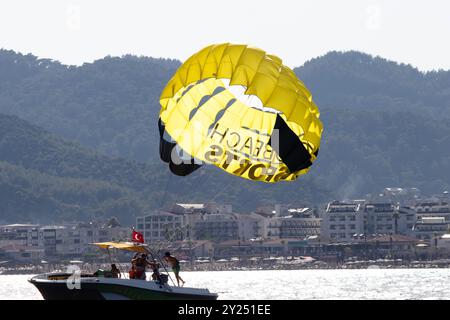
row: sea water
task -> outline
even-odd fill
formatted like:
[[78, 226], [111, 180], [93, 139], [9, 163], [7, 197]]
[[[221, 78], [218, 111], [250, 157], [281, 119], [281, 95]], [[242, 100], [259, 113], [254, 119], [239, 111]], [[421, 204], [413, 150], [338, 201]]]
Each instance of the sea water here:
[[[259, 299], [266, 300], [273, 299], [277, 300], [282, 299], [290, 300], [331, 299], [450, 299], [450, 269], [362, 269], [344, 270], [285, 270], [263, 271], [220, 271], [198, 272], [180, 272], [188, 287], [206, 288], [219, 294], [219, 299], [231, 299], [246, 300]], [[0, 275], [0, 299], [43, 299], [37, 289], [27, 281], [32, 275]]]

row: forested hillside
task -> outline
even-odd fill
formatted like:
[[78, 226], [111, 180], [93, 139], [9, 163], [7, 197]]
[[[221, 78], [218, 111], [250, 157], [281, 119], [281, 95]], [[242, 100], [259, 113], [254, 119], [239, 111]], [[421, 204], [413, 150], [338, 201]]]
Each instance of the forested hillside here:
[[90, 219], [102, 218], [114, 215], [124, 222], [133, 223], [135, 217], [146, 213], [153, 209], [170, 205], [174, 201], [188, 202], [197, 201], [201, 202], [210, 201], [233, 203], [236, 210], [246, 212], [261, 204], [276, 201], [301, 204], [306, 203], [312, 204], [331, 198], [331, 193], [310, 178], [304, 179], [302, 183], [294, 185], [289, 183], [280, 184], [275, 186], [241, 180], [224, 174], [220, 170], [209, 167], [203, 168], [188, 178], [174, 176], [168, 171], [167, 166], [159, 162], [147, 164], [125, 159], [106, 156], [82, 146], [75, 142], [69, 142], [23, 120], [17, 117], [0, 114], [0, 221], [44, 221]]
[[166, 82], [181, 63], [176, 60], [129, 56], [105, 58], [79, 67], [63, 65], [57, 62], [0, 49], [0, 167], [0, 220], [13, 218], [32, 219], [64, 217], [68, 218], [117, 215], [126, 219], [173, 201], [215, 201], [232, 203], [238, 210], [247, 211], [260, 204], [269, 202], [318, 203], [335, 198], [363, 196], [367, 193], [377, 192], [386, 186], [420, 187], [425, 193], [441, 192], [450, 186], [450, 71], [423, 73], [412, 67], [357, 52], [332, 52], [309, 61], [295, 71], [310, 89], [320, 109], [325, 129], [319, 158], [309, 173], [295, 182], [269, 185], [247, 181], [227, 175], [215, 168], [203, 168], [188, 178], [173, 177], [159, 161], [157, 120], [159, 109], [158, 97]]

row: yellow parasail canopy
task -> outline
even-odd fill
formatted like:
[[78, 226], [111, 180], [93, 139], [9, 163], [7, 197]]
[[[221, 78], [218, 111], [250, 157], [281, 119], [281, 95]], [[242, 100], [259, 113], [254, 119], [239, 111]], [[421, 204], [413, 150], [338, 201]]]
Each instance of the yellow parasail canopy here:
[[247, 179], [269, 183], [294, 180], [299, 176], [306, 173], [318, 155], [323, 128], [318, 108], [312, 99], [312, 95], [303, 83], [292, 70], [283, 64], [281, 59], [260, 49], [244, 45], [225, 43], [208, 46], [196, 53], [183, 63], [167, 84], [160, 96], [161, 105], [159, 122], [161, 159], [169, 164], [169, 168], [174, 174], [185, 176], [197, 169], [203, 163], [211, 164], [231, 174]]
[[124, 250], [135, 252], [145, 253], [148, 252], [146, 245], [138, 244], [131, 242], [102, 242], [100, 243], [92, 243], [92, 244], [104, 249], [115, 248], [115, 249]]

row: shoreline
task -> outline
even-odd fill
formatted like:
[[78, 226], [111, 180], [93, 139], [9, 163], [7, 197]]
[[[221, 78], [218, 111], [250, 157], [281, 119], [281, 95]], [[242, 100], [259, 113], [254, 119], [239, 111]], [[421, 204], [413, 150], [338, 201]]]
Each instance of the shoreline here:
[[[286, 270], [339, 270], [372, 269], [419, 269], [423, 268], [427, 269], [446, 268], [450, 268], [450, 261], [441, 261], [415, 261], [407, 263], [389, 263], [372, 261], [349, 262], [340, 264], [317, 261], [313, 263], [301, 264], [295, 264], [287, 262], [283, 263], [261, 264], [258, 265], [242, 263], [233, 263], [227, 264], [214, 262], [191, 265], [187, 264], [181, 264], [181, 272], [188, 272], [228, 271], [263, 271]], [[28, 266], [4, 267], [0, 268], [0, 275], [30, 275], [50, 272], [58, 270], [65, 270], [68, 265], [59, 265], [43, 266]], [[81, 270], [92, 272], [97, 269], [107, 269], [109, 264], [85, 264], [79, 266]], [[129, 263], [120, 263], [123, 273]], [[164, 272], [163, 267], [159, 271]], [[168, 271], [172, 272], [169, 267]]]

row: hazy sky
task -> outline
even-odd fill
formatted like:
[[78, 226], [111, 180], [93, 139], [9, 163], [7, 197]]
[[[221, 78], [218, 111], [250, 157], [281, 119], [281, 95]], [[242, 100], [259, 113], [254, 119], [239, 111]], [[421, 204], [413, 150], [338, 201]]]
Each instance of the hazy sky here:
[[450, 1], [444, 0], [339, 0], [315, 0], [311, 1], [289, 0], [169, 0], [163, 1], [147, 0], [143, 1], [85, 0], [0, 0], [0, 48], [11, 49], [25, 53], [32, 53], [41, 57], [56, 59], [68, 64], [80, 64], [110, 55], [120, 55], [128, 53], [157, 57], [168, 57], [183, 60], [206, 45], [223, 42], [248, 43], [280, 56], [289, 67], [300, 66], [306, 61], [332, 50], [358, 50], [400, 62], [409, 63], [423, 70], [440, 69], [450, 69]]

